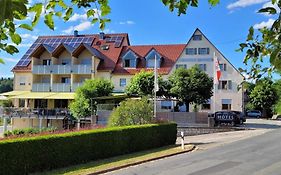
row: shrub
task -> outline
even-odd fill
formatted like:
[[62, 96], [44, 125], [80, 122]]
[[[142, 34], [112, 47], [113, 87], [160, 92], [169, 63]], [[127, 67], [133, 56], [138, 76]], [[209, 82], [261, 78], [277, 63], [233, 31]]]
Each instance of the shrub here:
[[29, 174], [33, 172], [45, 171], [53, 169], [100, 159], [148, 149], [174, 144], [176, 140], [176, 133], [177, 131], [176, 124], [172, 123], [168, 124], [155, 124], [136, 126], [119, 127], [94, 130], [83, 131], [61, 134], [39, 136], [33, 137], [12, 139], [0, 141], [0, 160], [1, 164], [0, 169], [0, 174], [10, 175], [23, 174]]
[[40, 129], [38, 128], [31, 128], [21, 129], [17, 129], [10, 131], [6, 131], [4, 134], [5, 137], [16, 136], [22, 136], [26, 135], [37, 134], [41, 132], [55, 132], [53, 131], [57, 130], [56, 128], [52, 127], [50, 128], [42, 128], [40, 132]]
[[151, 123], [153, 119], [153, 106], [151, 102], [145, 97], [141, 98], [143, 99], [128, 99], [120, 103], [120, 106], [119, 106], [113, 110], [109, 119], [108, 125], [111, 126], [124, 126], [131, 125], [144, 124]]

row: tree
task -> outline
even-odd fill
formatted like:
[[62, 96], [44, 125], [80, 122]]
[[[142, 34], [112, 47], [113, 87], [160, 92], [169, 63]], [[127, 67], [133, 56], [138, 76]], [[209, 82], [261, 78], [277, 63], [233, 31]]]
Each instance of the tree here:
[[[145, 71], [143, 70], [137, 74], [131, 79], [130, 83], [126, 88], [125, 92], [129, 95], [148, 96], [153, 96], [154, 92], [154, 73], [151, 71]], [[157, 96], [169, 96], [169, 93], [170, 85], [168, 81], [165, 81], [161, 78], [163, 77], [158, 77], [158, 81], [159, 91], [157, 92]]]
[[277, 80], [276, 82], [274, 82], [273, 86], [277, 94], [278, 98], [278, 99], [274, 107], [274, 113], [281, 114], [281, 79]]
[[142, 97], [142, 99], [128, 99], [120, 103], [120, 106], [119, 106], [113, 110], [112, 114], [110, 116], [108, 124], [110, 126], [117, 126], [136, 125], [147, 124], [152, 122], [153, 118], [153, 106], [151, 101], [149, 101], [147, 97]]
[[272, 110], [275, 103], [276, 104], [278, 97], [277, 98], [277, 93], [273, 85], [273, 83], [271, 80], [267, 79], [263, 79], [259, 81], [258, 81], [255, 87], [251, 93], [250, 96], [250, 101], [251, 103], [255, 108], [263, 111], [263, 116], [268, 117], [272, 114]]
[[13, 90], [13, 79], [9, 78], [1, 78], [0, 81], [0, 93], [11, 91]]
[[70, 105], [70, 110], [74, 117], [79, 120], [79, 119], [83, 117], [87, 117], [91, 115], [91, 111], [93, 106], [91, 106], [91, 99], [96, 97], [105, 96], [109, 96], [112, 92], [114, 87], [112, 83], [108, 80], [100, 79], [89, 79], [85, 81], [83, 85], [78, 88], [75, 93], [75, 97], [74, 101]]
[[213, 88], [213, 80], [204, 72], [202, 72], [198, 66], [193, 66], [192, 68], [188, 69], [180, 68], [175, 71], [169, 78], [169, 82], [170, 81], [172, 85], [171, 92], [177, 98], [184, 103], [185, 103], [187, 112], [188, 112], [189, 104], [192, 103], [197, 104], [201, 104], [205, 103], [209, 99], [210, 99], [213, 94], [212, 90]]

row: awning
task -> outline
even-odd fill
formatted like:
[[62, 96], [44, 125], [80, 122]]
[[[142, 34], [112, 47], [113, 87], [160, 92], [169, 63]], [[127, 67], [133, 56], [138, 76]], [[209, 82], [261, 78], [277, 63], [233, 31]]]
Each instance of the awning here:
[[46, 99], [68, 99], [73, 100], [75, 95], [75, 93], [56, 93], [52, 95], [45, 98]]
[[60, 92], [62, 93], [56, 92], [29, 92], [24, 94], [14, 96], [10, 97], [13, 99], [71, 99], [69, 100], [74, 99], [74, 94], [76, 93], [66, 93]]
[[11, 92], [7, 92], [0, 94], [0, 96], [9, 96], [7, 97], [12, 96], [20, 95], [23, 94], [31, 92], [29, 91], [9, 91]]
[[44, 99], [49, 96], [53, 95], [56, 93], [48, 92], [31, 92], [23, 94], [20, 95], [12, 96], [11, 99]]

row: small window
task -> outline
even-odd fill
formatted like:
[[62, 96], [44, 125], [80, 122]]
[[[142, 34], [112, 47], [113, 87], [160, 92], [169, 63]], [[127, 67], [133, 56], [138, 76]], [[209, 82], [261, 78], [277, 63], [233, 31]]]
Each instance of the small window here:
[[19, 85], [24, 86], [26, 83], [26, 77], [19, 77]]
[[193, 35], [193, 40], [197, 41], [202, 40], [202, 35]]
[[51, 59], [46, 59], [44, 60], [43, 61], [43, 65], [51, 65]]
[[222, 104], [222, 110], [231, 110], [231, 104]]
[[187, 69], [187, 65], [185, 64], [176, 64], [176, 69], [181, 68]]
[[201, 109], [204, 110], [210, 110], [211, 108], [211, 104], [202, 104], [202, 105]]
[[186, 48], [186, 55], [197, 55], [197, 48]]
[[19, 107], [25, 107], [25, 99], [19, 99]]
[[71, 59], [62, 59], [62, 65], [70, 65], [71, 63]]
[[124, 60], [124, 67], [130, 67], [130, 62], [132, 61], [128, 60]]
[[161, 109], [172, 109], [172, 102], [170, 101], [161, 101]]
[[61, 83], [64, 83], [69, 84], [70, 82], [70, 77], [62, 77], [61, 79]]
[[126, 79], [124, 78], [120, 78], [120, 87], [125, 87], [126, 85]]
[[201, 55], [208, 55], [210, 51], [210, 49], [208, 48], [199, 48], [198, 50], [198, 54]]
[[233, 89], [232, 88], [232, 81], [230, 80], [226, 81], [228, 80], [222, 80], [218, 82], [220, 83], [219, 84], [218, 89], [227, 90]]
[[205, 64], [200, 64], [198, 65], [201, 70], [203, 71], [207, 71], [207, 65]]
[[232, 100], [230, 99], [222, 99], [222, 110], [231, 110], [231, 106]]
[[222, 71], [226, 71], [227, 69], [227, 65], [225, 64], [219, 64], [221, 72]]

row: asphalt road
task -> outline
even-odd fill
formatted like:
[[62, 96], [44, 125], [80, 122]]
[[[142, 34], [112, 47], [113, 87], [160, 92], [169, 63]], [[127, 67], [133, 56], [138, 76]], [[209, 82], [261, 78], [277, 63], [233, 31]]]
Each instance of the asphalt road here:
[[147, 163], [113, 172], [108, 174], [129, 175], [183, 175], [248, 175], [281, 175], [281, 129], [278, 128], [260, 135], [235, 142], [215, 147], [205, 150], [196, 151], [168, 158]]

